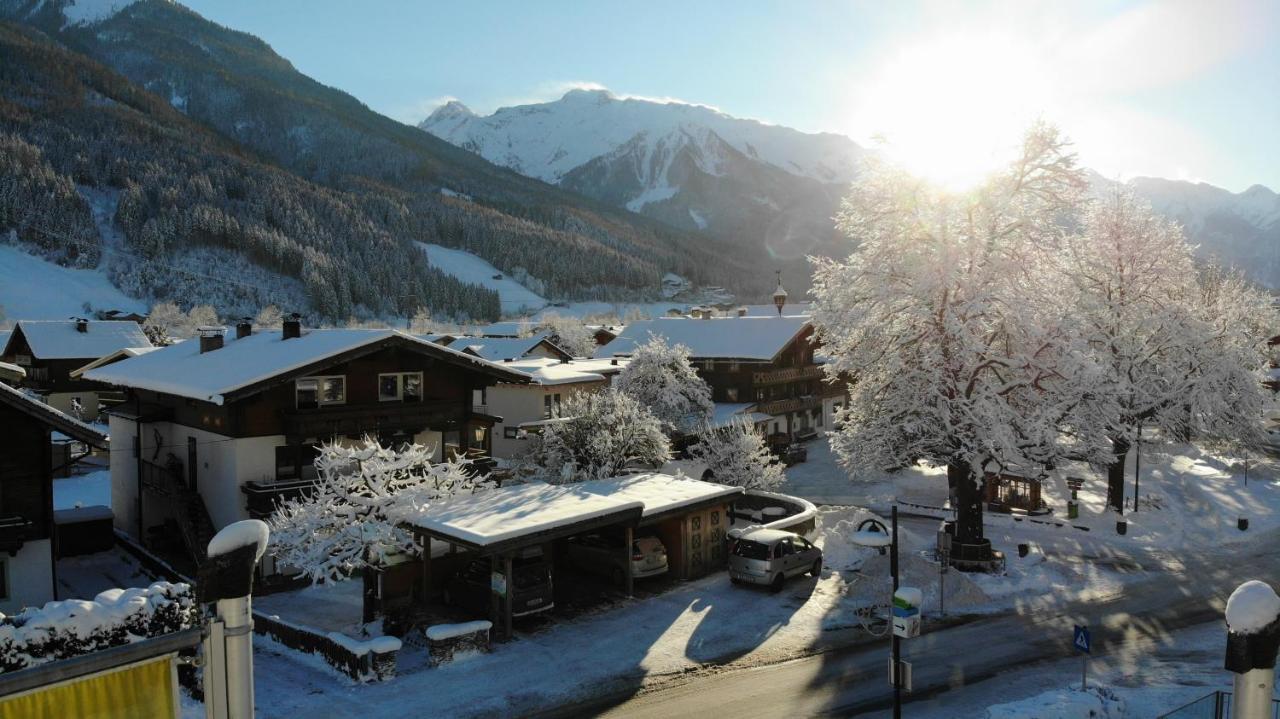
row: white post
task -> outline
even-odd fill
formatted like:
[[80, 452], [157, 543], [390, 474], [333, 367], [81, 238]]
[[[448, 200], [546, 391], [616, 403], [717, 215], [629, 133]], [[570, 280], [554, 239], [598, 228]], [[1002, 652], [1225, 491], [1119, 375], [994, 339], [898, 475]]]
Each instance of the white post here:
[[1231, 718], [1236, 719], [1269, 719], [1273, 717], [1274, 676], [1278, 649], [1280, 649], [1280, 596], [1266, 583], [1255, 580], [1243, 582], [1229, 597], [1225, 611], [1228, 631], [1225, 667], [1234, 673]]
[[224, 623], [227, 703], [229, 719], [252, 719], [254, 712], [253, 656], [252, 635], [253, 623], [249, 596], [239, 598], [217, 600], [216, 609], [218, 618]]
[[260, 520], [244, 520], [225, 527], [209, 543], [207, 561], [200, 566], [198, 586], [203, 603], [214, 603], [215, 617], [209, 621], [205, 644], [204, 679], [206, 719], [254, 719], [254, 693], [251, 594], [254, 568], [265, 550], [268, 539], [268, 527]]

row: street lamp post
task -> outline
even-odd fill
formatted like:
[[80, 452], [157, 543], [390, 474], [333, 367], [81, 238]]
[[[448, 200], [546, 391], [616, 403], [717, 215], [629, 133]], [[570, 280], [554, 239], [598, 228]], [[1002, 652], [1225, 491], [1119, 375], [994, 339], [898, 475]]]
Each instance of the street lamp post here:
[[[892, 643], [892, 649], [894, 702], [893, 715], [894, 719], [901, 719], [901, 684], [902, 686], [900, 647], [901, 639], [896, 632], [891, 631]], [[898, 508], [895, 502], [891, 509], [891, 538], [890, 557], [892, 585], [895, 596], [899, 588]]]

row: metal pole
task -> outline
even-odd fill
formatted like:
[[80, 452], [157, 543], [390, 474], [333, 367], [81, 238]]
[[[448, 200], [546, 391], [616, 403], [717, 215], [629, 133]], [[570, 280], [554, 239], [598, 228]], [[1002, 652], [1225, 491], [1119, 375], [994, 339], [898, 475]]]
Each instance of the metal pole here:
[[231, 719], [252, 719], [254, 711], [253, 659], [252, 636], [253, 625], [249, 596], [218, 600], [216, 605], [217, 617], [224, 625], [226, 673], [227, 716]]
[[1273, 666], [1266, 668], [1256, 668], [1243, 673], [1236, 673], [1233, 677], [1233, 695], [1231, 703], [1232, 708], [1231, 719], [1269, 719], [1273, 716], [1272, 699], [1274, 691], [1274, 682], [1275, 670]]
[[[892, 600], [891, 602], [890, 617], [892, 644], [892, 654], [894, 701], [893, 715], [894, 719], [901, 719], [901, 681], [900, 638], [892, 632]], [[895, 595], [899, 587], [898, 520], [898, 509], [895, 503], [891, 509], [892, 536], [891, 541], [891, 570], [893, 591]]]
[[1087, 663], [1088, 655], [1082, 655], [1082, 691], [1087, 691]]
[[1138, 512], [1139, 500], [1140, 459], [1142, 434], [1142, 425], [1139, 421], [1137, 436], [1135, 444], [1135, 479], [1134, 502], [1134, 513]]

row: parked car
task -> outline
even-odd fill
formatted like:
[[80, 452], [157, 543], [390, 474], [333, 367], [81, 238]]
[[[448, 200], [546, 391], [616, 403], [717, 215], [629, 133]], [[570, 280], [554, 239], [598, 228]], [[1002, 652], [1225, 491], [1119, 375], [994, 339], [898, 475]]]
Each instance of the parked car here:
[[785, 465], [788, 466], [807, 461], [807, 447], [798, 443], [792, 443], [785, 451], [782, 458]]
[[731, 581], [736, 584], [744, 582], [754, 584], [768, 586], [775, 592], [781, 590], [786, 578], [810, 573], [816, 577], [822, 572], [822, 551], [806, 539], [796, 534], [780, 530], [761, 528], [751, 528], [731, 539], [729, 569]]
[[624, 560], [623, 541], [620, 537], [597, 533], [569, 537], [565, 544], [565, 552], [569, 561], [582, 570], [608, 577], [619, 583], [625, 578], [626, 561], [630, 561], [633, 578], [637, 579], [661, 575], [669, 569], [666, 548], [658, 538], [650, 536], [634, 538], [628, 560]]
[[[553, 588], [550, 566], [540, 555], [531, 557], [520, 557], [513, 559], [512, 572], [507, 588], [511, 595], [513, 617], [522, 617], [554, 609]], [[489, 611], [492, 591], [490, 565], [488, 559], [478, 559], [469, 564], [450, 579], [444, 590], [444, 602], [486, 615]]]

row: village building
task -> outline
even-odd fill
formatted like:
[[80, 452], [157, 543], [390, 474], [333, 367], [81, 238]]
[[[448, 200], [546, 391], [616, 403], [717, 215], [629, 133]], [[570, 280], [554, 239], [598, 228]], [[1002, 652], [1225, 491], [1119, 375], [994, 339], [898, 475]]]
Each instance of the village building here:
[[527, 433], [550, 421], [559, 420], [561, 404], [573, 393], [588, 391], [597, 391], [607, 386], [628, 362], [624, 359], [579, 359], [567, 360], [544, 357], [535, 357], [502, 362], [503, 366], [529, 376], [528, 383], [503, 383], [479, 389], [475, 392], [474, 407], [476, 412], [500, 417], [493, 427], [492, 455], [500, 459], [516, 459], [527, 447]]
[[152, 346], [139, 324], [132, 321], [92, 321], [85, 319], [58, 321], [19, 321], [0, 351], [0, 360], [23, 367], [27, 374], [22, 386], [40, 395], [50, 406], [87, 421], [95, 421], [99, 413], [99, 405], [106, 386], [81, 376], [72, 376], [73, 372], [89, 363], [126, 348], [148, 348]]
[[109, 449], [109, 439], [100, 429], [84, 423], [46, 404], [19, 389], [0, 383], [0, 425], [6, 429], [0, 437], [0, 612], [13, 613], [25, 606], [39, 606], [58, 598], [56, 577], [57, 537], [53, 497], [53, 470], [52, 437], [55, 432], [103, 450]]
[[237, 325], [233, 338], [224, 338], [224, 328], [201, 328], [199, 338], [84, 372], [90, 380], [128, 389], [129, 401], [110, 411], [110, 434], [132, 452], [115, 451], [111, 464], [112, 497], [117, 527], [146, 541], [169, 523], [175, 524], [187, 553], [201, 562], [209, 534], [237, 520], [268, 515], [281, 498], [300, 495], [316, 477], [313, 463], [321, 443], [373, 437], [386, 444], [413, 442], [434, 448], [437, 461], [450, 456], [484, 457], [491, 450], [491, 430], [498, 418], [473, 411], [472, 393], [500, 381], [518, 384], [530, 381], [525, 374], [392, 329], [303, 329], [297, 318], [289, 318], [280, 330], [254, 331], [247, 322]]
[[833, 426], [834, 414], [845, 402], [844, 389], [826, 382], [822, 365], [814, 356], [813, 327], [810, 317], [799, 315], [715, 317], [707, 313], [699, 318], [664, 318], [630, 323], [614, 341], [597, 351], [596, 358], [627, 357], [652, 337], [658, 337], [670, 345], [685, 345], [699, 376], [711, 386], [717, 417], [743, 416], [759, 426], [775, 441], [824, 433]]
[[556, 360], [572, 360], [572, 355], [552, 342], [546, 333], [524, 337], [456, 337], [448, 346], [456, 350], [494, 362], [510, 361], [528, 358], [540, 358]]

